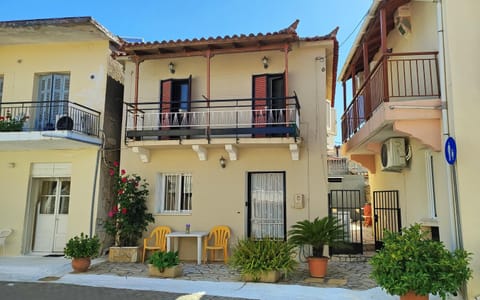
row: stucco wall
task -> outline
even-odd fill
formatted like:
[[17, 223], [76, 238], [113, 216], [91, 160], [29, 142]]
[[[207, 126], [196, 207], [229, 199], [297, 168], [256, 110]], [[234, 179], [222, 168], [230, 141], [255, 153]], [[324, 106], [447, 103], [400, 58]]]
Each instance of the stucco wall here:
[[[90, 221], [90, 210], [93, 192], [93, 184], [97, 149], [93, 149], [75, 150], [25, 151], [11, 152], [2, 152], [0, 156], [0, 189], [2, 193], [2, 208], [0, 212], [0, 227], [13, 228], [13, 234], [7, 239], [6, 256], [25, 254], [31, 252], [31, 234], [34, 224], [34, 211], [28, 211], [30, 202], [37, 199], [29, 199], [29, 193], [32, 181], [31, 177], [32, 163], [72, 163], [71, 188], [68, 222], [68, 238], [83, 231], [88, 234]], [[15, 163], [14, 167], [10, 167], [9, 163]]]
[[13, 45], [0, 47], [0, 73], [4, 78], [3, 101], [32, 101], [38, 99], [38, 91], [35, 87], [35, 74], [56, 73], [70, 73], [70, 101], [82, 104], [99, 111], [103, 113], [107, 73], [107, 64], [110, 53], [108, 46], [108, 41], [96, 41], [98, 42], [74, 43], [59, 43], [40, 45]]
[[458, 185], [458, 197], [460, 205], [460, 212], [463, 242], [466, 250], [473, 253], [473, 259], [470, 265], [474, 271], [474, 278], [468, 283], [468, 300], [480, 295], [480, 239], [478, 233], [480, 226], [480, 220], [478, 212], [480, 211], [480, 203], [478, 199], [479, 175], [478, 150], [480, 146], [478, 136], [478, 116], [480, 93], [480, 86], [478, 82], [478, 64], [476, 60], [480, 46], [480, 37], [479, 33], [480, 23], [478, 16], [480, 9], [480, 2], [473, 0], [466, 0], [460, 5], [455, 1], [442, 1], [444, 7], [445, 47], [447, 66], [447, 95], [450, 126], [450, 135], [456, 139], [458, 152], [456, 165]]

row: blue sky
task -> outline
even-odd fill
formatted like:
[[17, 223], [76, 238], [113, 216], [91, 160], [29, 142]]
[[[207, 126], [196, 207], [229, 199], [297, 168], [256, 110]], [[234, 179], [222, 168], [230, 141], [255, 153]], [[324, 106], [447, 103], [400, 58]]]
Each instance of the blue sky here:
[[[240, 34], [273, 32], [287, 27], [297, 19], [301, 20], [296, 32], [302, 37], [324, 35], [332, 31], [336, 26], [340, 27], [337, 37], [340, 44], [339, 73], [354, 40], [360, 23], [370, 7], [372, 0], [210, 0], [185, 0], [181, 1], [149, 0], [126, 1], [122, 0], [113, 1], [107, 0], [0, 0], [0, 21], [46, 18], [83, 16], [91, 16], [113, 33], [120, 36], [141, 37], [147, 41], [195, 38]], [[338, 115], [343, 111], [343, 101], [342, 88], [338, 84], [335, 102]], [[335, 141], [340, 145], [340, 136]]]

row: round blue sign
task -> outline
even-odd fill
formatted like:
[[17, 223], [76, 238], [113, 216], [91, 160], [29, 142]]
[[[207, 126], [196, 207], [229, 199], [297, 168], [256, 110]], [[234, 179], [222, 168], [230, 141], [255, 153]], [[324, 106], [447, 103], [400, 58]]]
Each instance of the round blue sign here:
[[455, 163], [457, 155], [457, 149], [455, 139], [449, 136], [445, 142], [445, 146], [444, 150], [445, 152], [445, 157], [448, 164], [452, 165]]

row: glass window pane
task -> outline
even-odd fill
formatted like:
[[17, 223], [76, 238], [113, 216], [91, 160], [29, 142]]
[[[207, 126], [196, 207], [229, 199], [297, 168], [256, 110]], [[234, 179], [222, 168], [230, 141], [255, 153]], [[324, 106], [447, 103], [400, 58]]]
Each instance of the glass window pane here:
[[62, 196], [60, 197], [59, 210], [59, 214], [68, 214], [69, 212], [69, 201], [70, 197], [68, 196]]
[[39, 213], [42, 214], [54, 214], [55, 204], [55, 196], [41, 196], [40, 198], [40, 202]]

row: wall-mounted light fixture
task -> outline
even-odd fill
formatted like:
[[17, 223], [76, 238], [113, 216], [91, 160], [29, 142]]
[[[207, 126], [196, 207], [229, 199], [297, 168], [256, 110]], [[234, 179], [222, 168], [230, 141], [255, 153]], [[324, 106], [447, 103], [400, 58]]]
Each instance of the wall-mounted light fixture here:
[[269, 60], [265, 55], [262, 59], [262, 64], [263, 62], [264, 69], [267, 69], [269, 65]]
[[227, 167], [226, 166], [226, 159], [222, 156], [219, 160], [220, 166], [223, 168]]
[[170, 73], [174, 74], [175, 72], [175, 66], [173, 62], [170, 62], [168, 66], [169, 68]]

